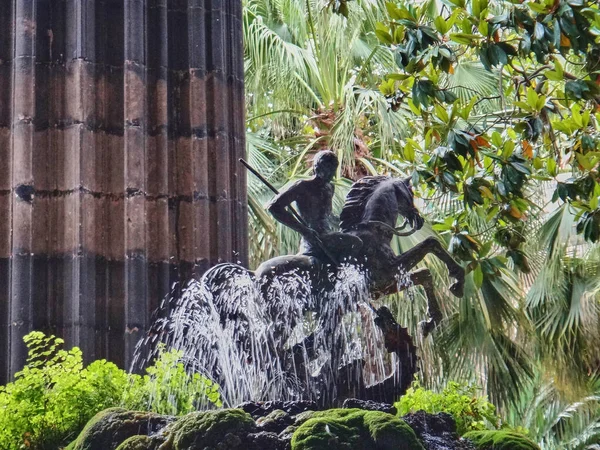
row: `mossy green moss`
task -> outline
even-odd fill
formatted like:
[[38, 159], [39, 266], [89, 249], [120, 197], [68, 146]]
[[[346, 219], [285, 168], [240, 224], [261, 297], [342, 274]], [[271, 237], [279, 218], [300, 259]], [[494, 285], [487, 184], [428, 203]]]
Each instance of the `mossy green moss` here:
[[316, 412], [296, 430], [292, 438], [292, 450], [424, 450], [412, 429], [402, 420], [392, 415], [376, 411], [366, 411], [358, 409], [333, 409], [326, 411]]
[[143, 435], [137, 435], [129, 438], [124, 441], [118, 446], [116, 450], [155, 450], [158, 445], [157, 445], [156, 441], [147, 436]]
[[148, 435], [154, 430], [164, 427], [169, 421], [169, 417], [147, 412], [129, 411], [122, 408], [110, 408], [96, 414], [86, 425], [75, 441], [68, 446], [66, 450], [114, 450], [124, 441], [131, 436], [142, 435]]
[[500, 430], [496, 431], [474, 431], [466, 433], [463, 437], [472, 441], [479, 450], [540, 450], [538, 445], [524, 436], [514, 432]]
[[227, 450], [243, 447], [243, 438], [249, 433], [256, 431], [256, 424], [250, 415], [240, 409], [226, 409], [228, 410], [198, 412], [189, 414], [179, 419], [168, 428], [169, 437], [167, 443], [163, 448], [175, 450], [201, 450], [206, 448]]

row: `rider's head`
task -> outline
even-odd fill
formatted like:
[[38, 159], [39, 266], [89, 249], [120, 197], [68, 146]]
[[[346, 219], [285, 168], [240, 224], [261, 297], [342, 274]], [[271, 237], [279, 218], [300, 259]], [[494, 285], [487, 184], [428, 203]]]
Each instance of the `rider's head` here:
[[329, 150], [324, 150], [317, 153], [314, 158], [313, 162], [314, 172], [317, 177], [329, 182], [333, 179], [336, 173], [339, 163], [337, 156], [335, 153]]

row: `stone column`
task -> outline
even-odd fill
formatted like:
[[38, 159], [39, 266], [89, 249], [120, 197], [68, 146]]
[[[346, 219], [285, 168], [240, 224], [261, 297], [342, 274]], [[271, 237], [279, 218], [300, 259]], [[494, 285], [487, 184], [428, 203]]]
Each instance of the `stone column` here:
[[67, 344], [81, 347], [86, 359], [108, 358], [122, 367], [129, 366], [134, 345], [148, 327], [150, 314], [176, 281], [183, 282], [221, 261], [247, 262], [247, 219], [245, 173], [236, 160], [244, 155], [244, 114], [241, 0], [14, 0], [0, 2], [0, 297], [0, 383], [22, 367], [26, 355], [21, 336], [34, 329], [65, 337]]

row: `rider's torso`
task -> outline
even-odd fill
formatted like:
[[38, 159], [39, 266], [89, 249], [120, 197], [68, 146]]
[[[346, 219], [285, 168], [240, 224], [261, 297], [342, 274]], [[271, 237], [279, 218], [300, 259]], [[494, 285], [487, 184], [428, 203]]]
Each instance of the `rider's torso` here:
[[309, 227], [320, 233], [331, 231], [331, 226], [332, 202], [334, 191], [332, 183], [317, 183], [313, 180], [308, 180], [304, 186], [302, 194], [295, 200], [300, 214]]

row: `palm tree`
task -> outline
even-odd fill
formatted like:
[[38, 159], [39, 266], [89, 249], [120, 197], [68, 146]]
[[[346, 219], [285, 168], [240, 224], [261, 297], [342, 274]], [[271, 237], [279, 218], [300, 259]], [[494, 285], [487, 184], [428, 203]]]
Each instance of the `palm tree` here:
[[244, 21], [246, 84], [249, 94], [247, 104], [249, 117], [258, 118], [253, 124], [254, 128], [268, 128], [273, 139], [285, 139], [302, 135], [304, 145], [291, 168], [291, 176], [299, 176], [304, 160], [300, 157], [316, 149], [326, 147], [338, 152], [344, 173], [352, 175], [356, 163], [367, 165], [357, 172], [363, 174], [371, 168], [359, 157], [369, 155], [374, 147], [386, 147], [408, 130], [404, 115], [389, 109], [387, 101], [378, 89], [379, 74], [395, 66], [392, 53], [379, 45], [375, 33], [376, 23], [384, 17], [385, 10], [384, 3], [376, 0], [362, 0], [349, 3], [349, 13], [347, 18], [332, 12], [326, 1], [310, 0], [246, 0]]
[[[529, 237], [525, 249], [532, 271], [525, 275], [504, 264], [503, 249], [494, 245], [475, 258], [478, 265], [490, 269], [476, 281], [476, 265], [470, 265], [464, 298], [457, 299], [438, 289], [446, 319], [434, 338], [421, 343], [422, 376], [427, 386], [441, 388], [448, 380], [475, 381], [483, 387], [513, 425], [519, 425], [519, 414], [528, 414], [527, 427], [539, 442], [549, 442], [545, 448], [558, 448], [560, 440], [572, 442], [574, 448], [598, 431], [597, 387], [590, 387], [589, 373], [597, 372], [599, 361], [590, 349], [598, 348], [600, 283], [596, 276], [600, 262], [600, 247], [577, 242], [573, 228], [574, 218], [566, 206], [549, 215], [544, 204], [525, 221], [522, 233]], [[392, 50], [379, 46], [375, 34], [377, 22], [386, 20], [385, 2], [377, 0], [357, 0], [349, 3], [348, 18], [333, 13], [327, 0], [245, 0], [244, 7], [245, 56], [248, 118], [248, 151], [250, 161], [278, 187], [307, 175], [307, 155], [326, 146], [337, 152], [343, 164], [336, 185], [335, 205], [338, 212], [353, 177], [384, 172], [404, 177], [422, 169], [430, 154], [423, 123], [415, 122], [407, 104], [394, 108], [378, 88], [383, 75], [396, 69]], [[443, 86], [456, 94], [460, 102], [469, 103], [473, 96], [490, 99], [476, 103], [468, 119], [458, 118], [459, 125], [482, 124], [499, 112], [509, 111], [513, 107], [498, 95], [500, 87], [510, 81], [499, 72], [485, 71], [480, 64], [465, 57], [443, 81]], [[282, 253], [293, 253], [297, 250], [298, 236], [273, 220], [261, 207], [273, 195], [250, 176], [251, 243], [254, 263]], [[421, 209], [432, 224], [465, 214], [468, 219], [468, 236], [483, 243], [493, 238], [488, 221], [473, 214], [467, 214], [463, 202], [446, 193], [441, 194], [423, 189]], [[417, 334], [417, 322], [425, 316], [425, 299], [417, 289], [388, 300], [396, 305], [399, 321]], [[426, 237], [434, 235], [452, 245], [452, 235], [428, 226], [414, 235], [394, 241], [397, 253], [407, 249]], [[448, 286], [444, 267], [432, 257], [424, 263], [433, 271], [437, 286]], [[531, 404], [547, 405], [552, 412], [542, 417], [531, 412]], [[415, 155], [407, 159], [406, 147], [410, 146]]]
[[[305, 175], [305, 155], [325, 145], [338, 152], [343, 166], [342, 174], [351, 177], [385, 171], [398, 175], [406, 175], [415, 168], [399, 160], [399, 147], [419, 128], [407, 123], [408, 107], [404, 106], [394, 111], [377, 87], [382, 75], [396, 65], [390, 51], [379, 46], [374, 33], [377, 21], [385, 19], [385, 6], [380, 2], [364, 0], [351, 3], [347, 20], [325, 8], [327, 2], [294, 0], [284, 1], [248, 0], [245, 5], [246, 73], [250, 127], [248, 146], [250, 158], [276, 185]], [[470, 282], [463, 304], [441, 293], [449, 318], [448, 330], [466, 329], [466, 321], [478, 320], [479, 326], [468, 325], [469, 329], [479, 331], [473, 335], [444, 333], [456, 353], [465, 356], [452, 360], [466, 363], [449, 372], [450, 376], [464, 378], [475, 364], [491, 370], [501, 382], [492, 392], [516, 392], [519, 386], [519, 376], [526, 372], [522, 350], [507, 335], [507, 325], [518, 315], [514, 307], [499, 291], [514, 283], [506, 272], [508, 282], [501, 278], [497, 281], [486, 283], [487, 295], [483, 295]], [[255, 260], [265, 259], [274, 248], [283, 253], [296, 251], [298, 237], [273, 221], [259, 206], [272, 195], [251, 178], [250, 188], [251, 226]], [[447, 79], [448, 87], [457, 88], [459, 96], [470, 89], [479, 89], [486, 95], [497, 90], [498, 77], [481, 70], [478, 64], [463, 64]], [[351, 181], [339, 178], [336, 201], [339, 208]], [[426, 361], [439, 361], [443, 344], [430, 344]], [[407, 248], [426, 236], [424, 232], [396, 243], [399, 251]], [[417, 330], [417, 317], [424, 318], [424, 312], [405, 314], [402, 321]], [[430, 266], [436, 267], [439, 280], [446, 278], [437, 262], [427, 261]], [[433, 364], [424, 371], [433, 374], [438, 364]], [[506, 389], [504, 380], [510, 380], [513, 389]], [[417, 303], [421, 311], [426, 303], [422, 300]], [[480, 342], [489, 342], [483, 350]]]

